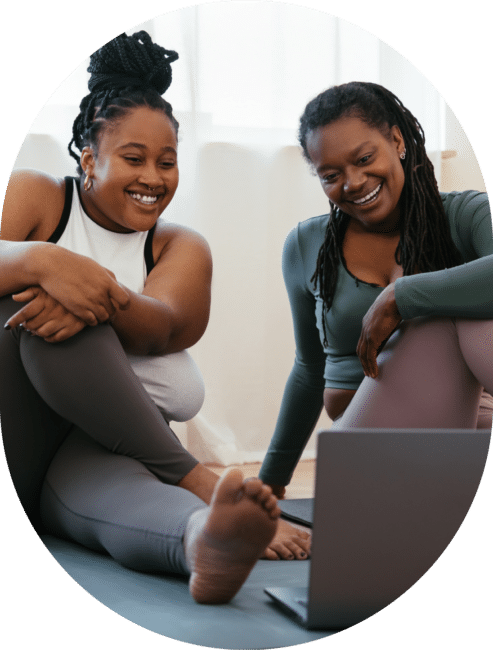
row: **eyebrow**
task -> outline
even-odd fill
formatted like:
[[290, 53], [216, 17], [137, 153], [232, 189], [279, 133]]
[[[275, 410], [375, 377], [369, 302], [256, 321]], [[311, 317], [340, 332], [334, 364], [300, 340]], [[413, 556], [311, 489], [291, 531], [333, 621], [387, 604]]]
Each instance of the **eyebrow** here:
[[[371, 141], [366, 141], [358, 145], [353, 151], [349, 152], [349, 156], [356, 156], [361, 150], [362, 149], [373, 144]], [[322, 165], [316, 169], [317, 173], [329, 169], [333, 168], [335, 166], [328, 164], [324, 164], [326, 165]]]
[[[124, 150], [130, 148], [137, 148], [142, 150], [146, 150], [148, 148], [144, 144], [136, 142], [130, 142], [118, 148], [121, 150]], [[161, 148], [161, 150], [166, 153], [172, 153], [176, 154], [177, 152], [175, 148], [171, 146], [166, 146]]]

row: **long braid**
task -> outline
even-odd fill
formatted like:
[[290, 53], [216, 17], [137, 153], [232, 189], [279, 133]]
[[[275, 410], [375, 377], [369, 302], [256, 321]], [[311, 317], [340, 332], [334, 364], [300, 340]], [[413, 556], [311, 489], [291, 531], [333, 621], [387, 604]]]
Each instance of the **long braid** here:
[[[406, 148], [406, 158], [402, 161], [405, 179], [400, 201], [400, 240], [395, 254], [396, 262], [402, 266], [404, 275], [439, 270], [456, 266], [462, 263], [462, 258], [451, 237], [449, 224], [439, 192], [433, 166], [426, 153], [424, 132], [419, 122], [394, 94], [378, 84], [357, 82], [331, 87], [308, 104], [300, 120], [299, 139], [305, 158], [311, 163], [307, 148], [307, 136], [311, 131], [331, 123], [342, 117], [358, 117], [387, 135], [392, 126], [397, 125], [402, 133]], [[342, 247], [349, 217], [331, 203], [330, 217], [324, 240], [319, 252], [315, 271], [311, 279], [315, 288], [319, 285], [323, 304], [324, 345], [328, 345], [325, 330], [325, 316], [332, 304], [337, 284], [338, 266], [342, 256]]]
[[177, 133], [179, 125], [173, 115], [171, 105], [161, 97], [170, 86], [172, 79], [171, 63], [178, 59], [178, 54], [171, 50], [167, 50], [154, 42], [146, 31], [141, 31], [129, 36], [121, 34], [91, 55], [88, 70], [91, 74], [88, 85], [90, 93], [81, 100], [78, 115], [73, 124], [71, 141], [68, 146], [69, 153], [78, 162], [78, 173], [82, 173], [79, 154], [73, 149], [72, 144], [80, 151], [89, 144], [96, 147], [99, 132], [107, 121], [118, 119], [128, 110], [140, 106], [147, 106], [164, 112], [171, 120]]

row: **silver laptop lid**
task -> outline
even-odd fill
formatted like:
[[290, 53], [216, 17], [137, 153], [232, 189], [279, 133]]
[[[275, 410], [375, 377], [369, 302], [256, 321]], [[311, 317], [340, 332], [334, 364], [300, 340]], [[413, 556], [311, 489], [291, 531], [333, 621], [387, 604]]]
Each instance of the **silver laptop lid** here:
[[490, 435], [488, 431], [454, 430], [410, 430], [353, 429], [346, 431], [321, 431], [318, 436], [318, 445], [313, 537], [307, 626], [313, 628], [344, 628], [364, 620], [390, 603], [412, 586], [436, 561], [458, 530], [471, 504], [479, 484], [487, 457]]

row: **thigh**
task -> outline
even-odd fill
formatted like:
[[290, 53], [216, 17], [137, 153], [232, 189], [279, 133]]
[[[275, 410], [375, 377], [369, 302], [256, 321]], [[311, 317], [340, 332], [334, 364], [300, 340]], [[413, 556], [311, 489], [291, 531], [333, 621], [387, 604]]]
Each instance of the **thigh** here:
[[22, 334], [21, 353], [22, 361], [30, 380], [43, 399], [57, 413], [79, 427], [108, 450], [139, 460], [164, 482], [173, 484], [177, 483], [199, 463], [180, 443], [133, 371], [112, 326], [103, 324], [96, 327], [87, 328], [68, 340], [55, 344], [49, 344], [41, 339]]
[[346, 411], [333, 427], [339, 429], [349, 427], [442, 428], [476, 428], [478, 408], [482, 387], [465, 362], [459, 343], [456, 326], [453, 319], [430, 319], [420, 318], [405, 322], [391, 338], [378, 357], [379, 375], [377, 379], [365, 378]]
[[73, 540], [95, 550], [108, 553], [121, 564], [137, 570], [188, 573], [182, 543], [186, 525], [191, 514], [207, 505], [193, 494], [181, 488], [162, 483], [141, 463], [133, 459], [110, 452], [75, 427], [67, 437], [52, 461], [44, 483], [41, 501], [41, 512], [44, 525], [50, 533]]

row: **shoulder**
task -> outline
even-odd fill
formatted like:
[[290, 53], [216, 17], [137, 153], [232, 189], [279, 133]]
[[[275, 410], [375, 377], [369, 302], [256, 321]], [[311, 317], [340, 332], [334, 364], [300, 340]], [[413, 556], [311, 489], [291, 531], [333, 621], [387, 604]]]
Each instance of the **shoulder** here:
[[176, 254], [181, 254], [188, 257], [195, 256], [197, 260], [207, 264], [212, 262], [212, 257], [209, 245], [204, 237], [196, 231], [192, 229], [179, 224], [168, 222], [162, 217], [157, 221], [153, 241], [153, 255], [156, 262], [164, 258], [171, 253]]
[[325, 238], [326, 229], [330, 218], [330, 214], [326, 214], [313, 217], [299, 223], [287, 234], [285, 246], [291, 246], [295, 245], [303, 249], [306, 248], [310, 249], [314, 246], [321, 246]]
[[309, 278], [313, 275], [320, 248], [324, 242], [326, 229], [331, 215], [326, 214], [311, 218], [297, 224], [288, 234], [285, 241], [283, 251], [283, 269], [285, 278], [289, 275], [297, 276], [299, 278], [303, 277], [304, 282], [308, 285]]
[[284, 247], [285, 255], [296, 251], [300, 254], [302, 258], [307, 259], [318, 255], [319, 250], [325, 239], [325, 234], [330, 217], [329, 213], [311, 218], [297, 224], [287, 235]]
[[24, 169], [14, 171], [10, 178], [6, 193], [2, 216], [2, 238], [16, 240], [45, 240], [44, 234], [48, 232], [46, 239], [56, 226], [58, 222], [63, 209], [65, 198], [65, 180], [57, 178], [36, 170]]

